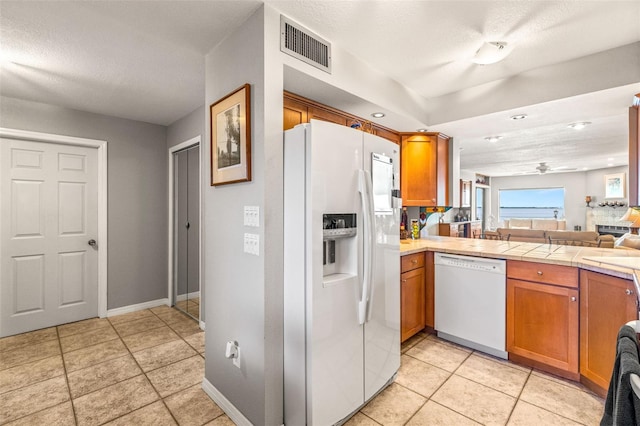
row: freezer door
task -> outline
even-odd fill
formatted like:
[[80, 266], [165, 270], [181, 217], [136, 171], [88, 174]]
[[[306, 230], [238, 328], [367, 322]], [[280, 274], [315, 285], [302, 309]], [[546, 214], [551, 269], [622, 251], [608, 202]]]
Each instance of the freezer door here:
[[[361, 258], [362, 213], [358, 193], [358, 174], [362, 161], [362, 132], [342, 126], [312, 120], [307, 145], [309, 172], [307, 176], [307, 228], [305, 232], [308, 237], [306, 290], [308, 295], [307, 302], [307, 423], [313, 425], [327, 425], [336, 423], [364, 404], [363, 383], [363, 328], [358, 321], [358, 305], [362, 275]], [[323, 214], [356, 213], [357, 236], [335, 240], [335, 263], [329, 266], [323, 266]]]
[[364, 133], [364, 167], [371, 172], [374, 197], [375, 225], [373, 279], [367, 315], [369, 320], [365, 323], [365, 387], [365, 400], [370, 399], [393, 377], [400, 367], [400, 288], [399, 284], [400, 270], [399, 235], [400, 205], [393, 202], [392, 193], [387, 191], [400, 188], [399, 173], [399, 146], [389, 141]]

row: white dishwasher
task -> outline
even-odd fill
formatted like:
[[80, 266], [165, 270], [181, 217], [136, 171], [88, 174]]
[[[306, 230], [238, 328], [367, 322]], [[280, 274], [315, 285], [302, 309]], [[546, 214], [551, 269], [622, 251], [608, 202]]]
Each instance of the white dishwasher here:
[[507, 360], [506, 343], [506, 265], [505, 260], [455, 255], [435, 252], [435, 328], [439, 337]]

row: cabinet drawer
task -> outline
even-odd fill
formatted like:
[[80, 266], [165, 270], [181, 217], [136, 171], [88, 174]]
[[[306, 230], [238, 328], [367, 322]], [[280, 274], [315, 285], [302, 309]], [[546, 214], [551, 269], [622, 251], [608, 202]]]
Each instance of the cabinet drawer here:
[[419, 268], [424, 267], [425, 257], [423, 252], [414, 254], [406, 255], [401, 257], [401, 272], [404, 272]]
[[507, 263], [507, 276], [511, 278], [542, 283], [557, 285], [572, 288], [578, 288], [578, 268], [566, 266], [529, 262], [510, 260]]

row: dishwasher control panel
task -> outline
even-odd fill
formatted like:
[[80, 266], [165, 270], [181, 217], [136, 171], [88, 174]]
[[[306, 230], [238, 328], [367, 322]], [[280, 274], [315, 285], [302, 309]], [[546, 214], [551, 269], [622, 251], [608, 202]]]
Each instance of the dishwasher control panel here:
[[506, 261], [499, 259], [483, 258], [439, 253], [435, 253], [435, 265], [451, 266], [466, 269], [486, 272], [505, 273], [506, 271]]

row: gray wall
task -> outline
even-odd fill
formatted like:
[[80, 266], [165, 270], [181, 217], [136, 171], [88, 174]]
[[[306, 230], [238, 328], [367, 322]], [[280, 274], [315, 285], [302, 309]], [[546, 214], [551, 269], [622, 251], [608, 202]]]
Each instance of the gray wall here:
[[51, 105], [4, 97], [0, 99], [0, 126], [9, 128], [96, 139], [107, 140], [108, 151], [108, 310], [167, 297], [167, 175], [166, 128], [162, 126], [84, 112]]
[[[171, 147], [191, 139], [197, 136], [204, 136], [205, 132], [205, 108], [204, 105], [199, 107], [184, 117], [176, 121], [167, 127], [167, 132], [166, 136], [167, 142], [167, 150]], [[201, 143], [205, 143], [204, 139]]]
[[[279, 15], [271, 10], [269, 30], [265, 30], [265, 9], [263, 5], [239, 28], [206, 56], [206, 105], [213, 103], [246, 83], [251, 85], [251, 121], [252, 181], [214, 187], [209, 186], [210, 162], [205, 160], [204, 181], [204, 272], [205, 306], [207, 322], [205, 378], [255, 425], [278, 425], [283, 423], [282, 294], [282, 199], [282, 86], [283, 74], [281, 62], [267, 59], [266, 51], [278, 53]], [[260, 210], [260, 228], [243, 227], [243, 209], [245, 205], [259, 206]], [[260, 256], [243, 253], [243, 235], [246, 231], [260, 235]], [[224, 355], [227, 340], [236, 340], [240, 347], [242, 368], [238, 369]], [[202, 157], [209, 159], [209, 145], [204, 143]], [[204, 141], [209, 140], [208, 120]]]

